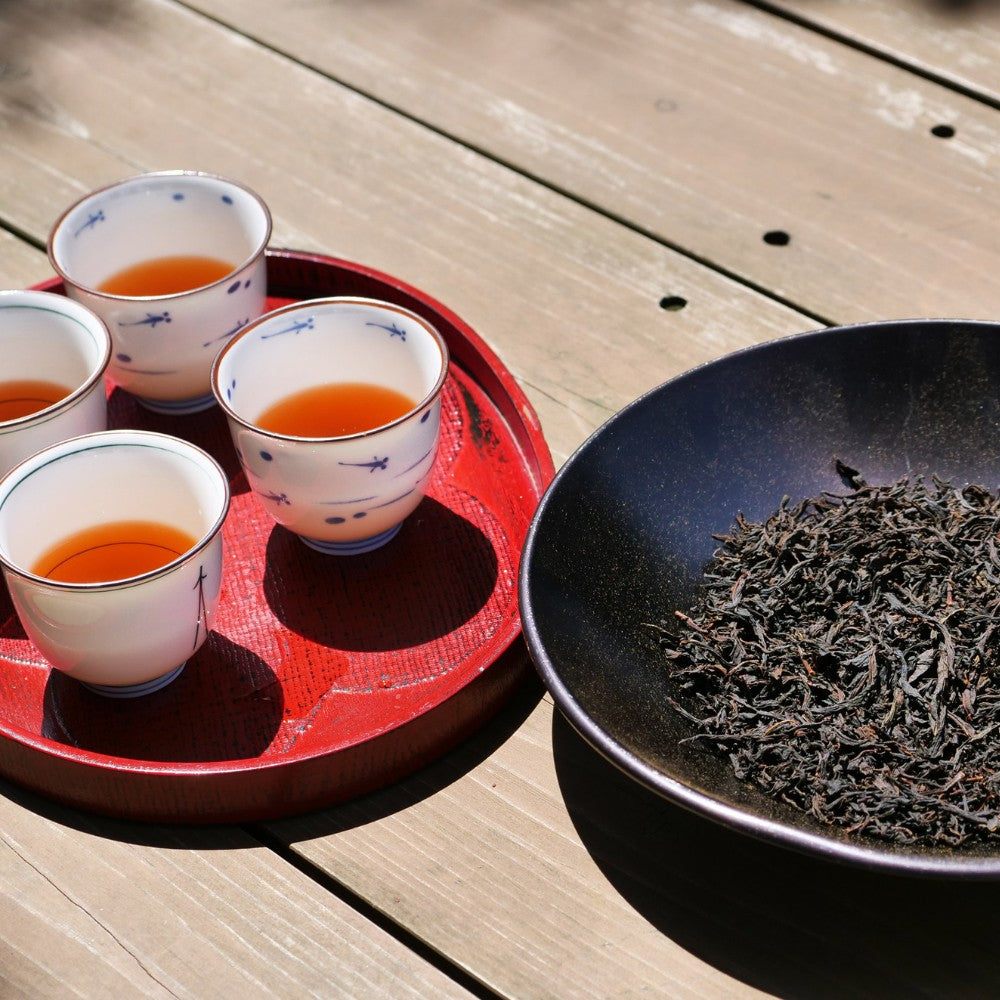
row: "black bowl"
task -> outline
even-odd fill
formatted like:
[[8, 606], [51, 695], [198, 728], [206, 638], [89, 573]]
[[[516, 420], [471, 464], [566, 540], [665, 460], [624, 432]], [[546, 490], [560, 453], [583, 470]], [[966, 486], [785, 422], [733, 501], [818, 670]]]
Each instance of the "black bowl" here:
[[762, 839], [843, 862], [916, 874], [976, 877], [1000, 877], [1000, 843], [972, 848], [905, 847], [824, 825], [735, 778], [726, 762], [680, 741], [692, 731], [667, 703], [665, 664], [649, 625], [691, 607], [717, 535], [731, 529], [737, 512], [758, 521], [773, 513], [785, 495], [795, 500], [846, 490], [836, 462], [855, 468], [871, 485], [935, 474], [958, 485], [973, 481], [995, 492], [1000, 482], [1000, 323], [921, 320], [883, 322], [820, 330], [765, 343], [694, 369], [644, 395], [604, 424], [564, 465], [539, 504], [522, 556], [520, 586], [524, 633], [537, 668], [563, 714], [593, 746], [632, 777], [680, 805]]

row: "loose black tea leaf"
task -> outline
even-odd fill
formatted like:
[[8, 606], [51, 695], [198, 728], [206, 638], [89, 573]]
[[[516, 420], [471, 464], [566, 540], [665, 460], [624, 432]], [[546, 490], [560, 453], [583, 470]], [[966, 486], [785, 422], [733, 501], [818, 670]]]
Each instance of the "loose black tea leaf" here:
[[764, 524], [738, 518], [731, 535], [721, 536], [696, 607], [664, 625], [660, 641], [677, 691], [674, 707], [696, 727], [692, 741], [726, 754], [736, 774], [822, 821], [906, 844], [956, 845], [992, 838], [1000, 826], [1000, 500], [981, 486], [956, 487], [938, 479], [871, 487], [845, 465], [839, 474], [854, 487], [844, 495], [828, 494], [793, 505], [787, 498]]

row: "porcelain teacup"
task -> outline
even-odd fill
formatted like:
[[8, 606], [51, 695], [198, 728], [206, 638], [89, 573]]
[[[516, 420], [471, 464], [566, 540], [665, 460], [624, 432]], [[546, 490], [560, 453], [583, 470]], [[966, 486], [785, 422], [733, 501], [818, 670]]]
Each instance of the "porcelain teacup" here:
[[213, 624], [220, 594], [223, 552], [221, 530], [231, 500], [227, 478], [213, 458], [196, 446], [168, 435], [136, 430], [115, 430], [81, 436], [52, 445], [28, 458], [0, 480], [0, 563], [17, 614], [29, 639], [54, 668], [107, 696], [128, 697], [150, 693], [170, 683], [204, 642]]
[[213, 405], [210, 378], [212, 363], [222, 344], [266, 309], [266, 247], [272, 230], [269, 209], [257, 194], [232, 180], [198, 171], [161, 171], [125, 178], [88, 194], [65, 211], [53, 227], [48, 243], [48, 255], [68, 294], [105, 320], [115, 346], [109, 372], [114, 381], [153, 411], [168, 413], [192, 413]]
[[[269, 515], [311, 547], [326, 553], [346, 555], [367, 552], [386, 544], [421, 501], [430, 480], [440, 437], [441, 395], [448, 369], [448, 348], [438, 331], [419, 315], [395, 304], [366, 298], [336, 297], [299, 302], [272, 312], [247, 326], [223, 347], [213, 369], [213, 389], [229, 423], [231, 434], [249, 485]], [[367, 412], [374, 398], [386, 397], [395, 405]], [[279, 415], [293, 420], [282, 424]]]
[[35, 452], [60, 440], [106, 429], [106, 389], [104, 377], [111, 356], [111, 341], [106, 326], [92, 311], [62, 295], [32, 290], [0, 291], [0, 476]]

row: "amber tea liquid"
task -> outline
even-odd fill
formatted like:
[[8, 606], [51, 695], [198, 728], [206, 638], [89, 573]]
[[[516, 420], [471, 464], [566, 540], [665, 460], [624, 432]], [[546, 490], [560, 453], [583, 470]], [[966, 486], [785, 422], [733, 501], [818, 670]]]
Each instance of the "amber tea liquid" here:
[[50, 406], [69, 395], [72, 390], [56, 383], [39, 380], [8, 380], [0, 383], [0, 421], [14, 420], [37, 412]]
[[391, 422], [403, 416], [416, 406], [416, 402], [398, 391], [377, 384], [352, 382], [326, 384], [299, 391], [277, 402], [264, 411], [255, 422], [261, 428], [272, 432], [291, 436], [320, 438], [343, 436], [367, 431]]
[[120, 521], [99, 525], [73, 534], [50, 548], [32, 567], [33, 574], [60, 582], [79, 583], [98, 583], [126, 579], [159, 569], [180, 556], [194, 546], [197, 540], [186, 532], [167, 524], [145, 521]]
[[98, 286], [98, 290], [110, 294], [136, 297], [174, 294], [208, 285], [223, 278], [234, 270], [233, 264], [216, 258], [194, 255], [177, 255], [157, 258], [137, 263], [115, 273]]

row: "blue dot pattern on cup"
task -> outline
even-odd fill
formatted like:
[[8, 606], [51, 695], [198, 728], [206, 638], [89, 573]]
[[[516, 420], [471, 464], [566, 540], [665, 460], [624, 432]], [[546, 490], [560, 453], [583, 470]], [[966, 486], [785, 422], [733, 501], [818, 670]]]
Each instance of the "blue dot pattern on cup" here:
[[[251, 487], [265, 505], [275, 508], [294, 507], [300, 503], [338, 508], [322, 519], [325, 524], [336, 526], [364, 520], [369, 514], [404, 502], [420, 489], [430, 472], [436, 456], [436, 424], [415, 461], [410, 454], [401, 460], [391, 454], [377, 453], [353, 461], [339, 460], [337, 465], [366, 471], [373, 478], [373, 493], [342, 498], [297, 500], [295, 495], [266, 488], [272, 469], [281, 468], [282, 452], [259, 448], [255, 450], [256, 461], [246, 461], [250, 456], [240, 456]], [[397, 524], [386, 531], [354, 541], [328, 541], [302, 536], [305, 543], [320, 551], [345, 554], [366, 552], [379, 547], [396, 534], [401, 525]], [[301, 337], [317, 330], [316, 316], [307, 315], [287, 321], [278, 328], [259, 333], [260, 341], [283, 337]], [[403, 344], [407, 339], [407, 329], [400, 323], [367, 321], [364, 326], [387, 333], [388, 339]], [[424, 427], [441, 404], [437, 399], [424, 407], [416, 419], [419, 426]], [[226, 400], [234, 405], [238, 381], [233, 377], [224, 390]], [[387, 481], [398, 485], [398, 489], [391, 492], [384, 487]]]
[[[322, 505], [359, 508], [342, 515], [335, 515], [325, 518], [326, 523], [333, 525], [345, 523], [350, 519], [362, 519], [370, 511], [389, 507], [402, 501], [413, 494], [421, 480], [427, 475], [434, 460], [435, 449], [432, 443], [418, 459], [399, 471], [392, 468], [393, 458], [388, 455], [374, 455], [371, 460], [352, 462], [337, 461], [340, 466], [367, 469], [370, 475], [388, 473], [393, 480], [405, 480], [406, 488], [383, 501], [378, 495], [320, 501]], [[255, 491], [263, 500], [279, 505], [293, 505], [295, 501], [284, 493], [278, 494], [255, 487]], [[276, 457], [269, 451], [261, 450], [257, 453], [263, 462], [272, 463]], [[429, 406], [421, 416], [419, 422], [424, 425], [432, 410]]]
[[[153, 330], [162, 323], [172, 322], [169, 311], [165, 310], [159, 313], [148, 312], [142, 319], [118, 323], [118, 328], [146, 326]], [[103, 206], [91, 212], [88, 217], [73, 233], [74, 238], [78, 238], [86, 232], [94, 229], [99, 223], [108, 221], [110, 208], [106, 211]], [[211, 399], [211, 392], [205, 396], [175, 404], [156, 402], [154, 408], [162, 412], [183, 412], [196, 406], [200, 408], [206, 399]], [[231, 338], [250, 322], [251, 317], [247, 316], [225, 331], [205, 341], [202, 346], [207, 349]], [[175, 369], [127, 368], [136, 374], [155, 376], [177, 374]], [[226, 294], [234, 294], [252, 287], [252, 278], [242, 278], [231, 283]], [[177, 204], [186, 200], [186, 194], [174, 190], [169, 199]], [[234, 206], [234, 200], [229, 194], [222, 194], [219, 201], [228, 206]], [[115, 359], [124, 366], [131, 364], [133, 359], [119, 354]]]

